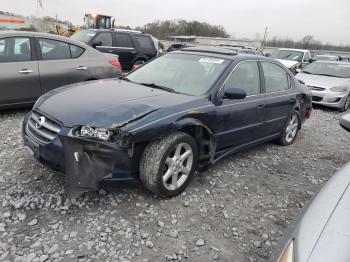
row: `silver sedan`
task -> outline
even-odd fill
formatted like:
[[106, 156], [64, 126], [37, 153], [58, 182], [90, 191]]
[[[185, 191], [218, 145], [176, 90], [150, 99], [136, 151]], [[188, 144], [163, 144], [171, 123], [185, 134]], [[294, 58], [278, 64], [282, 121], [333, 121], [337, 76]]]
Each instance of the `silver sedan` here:
[[33, 104], [38, 97], [47, 92], [58, 87], [74, 83], [98, 79], [118, 77], [121, 75], [120, 64], [117, 56], [102, 53], [82, 43], [70, 39], [49, 34], [31, 32], [11, 31], [2, 31], [0, 35], [0, 108], [15, 107]]
[[304, 68], [300, 73], [296, 75], [297, 78], [305, 83], [311, 89], [313, 98], [313, 103], [335, 108], [339, 109], [341, 111], [346, 111], [350, 105], [350, 64], [345, 62], [337, 61], [317, 61]]
[[[346, 262], [350, 262], [350, 179], [350, 163], [349, 163], [335, 174], [320, 191], [308, 207], [305, 209], [303, 214], [296, 223], [292, 223], [272, 258], [271, 261], [278, 262], [321, 262], [325, 261]], [[340, 125], [345, 129], [350, 132], [350, 114], [346, 114], [340, 121]]]

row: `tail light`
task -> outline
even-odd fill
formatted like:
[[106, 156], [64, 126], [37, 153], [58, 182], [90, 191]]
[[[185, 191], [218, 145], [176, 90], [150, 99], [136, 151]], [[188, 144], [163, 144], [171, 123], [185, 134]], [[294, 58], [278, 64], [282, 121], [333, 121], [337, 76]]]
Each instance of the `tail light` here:
[[122, 68], [120, 62], [116, 60], [113, 60], [109, 61], [109, 63], [120, 70], [122, 70]]

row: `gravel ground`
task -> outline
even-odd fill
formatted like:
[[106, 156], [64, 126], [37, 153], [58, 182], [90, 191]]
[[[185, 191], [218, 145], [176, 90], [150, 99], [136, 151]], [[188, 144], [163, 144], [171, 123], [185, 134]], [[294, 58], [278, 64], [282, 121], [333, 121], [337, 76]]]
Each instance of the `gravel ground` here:
[[331, 176], [340, 167], [350, 159], [350, 135], [338, 126], [339, 113], [321, 108], [314, 111], [312, 119], [306, 122], [295, 143], [288, 147], [282, 147], [269, 143], [222, 160], [194, 179], [184, 194], [168, 200], [159, 199], [144, 190], [139, 184], [131, 185], [120, 185], [116, 188], [108, 188], [86, 194], [73, 201], [66, 200], [64, 196], [63, 177], [35, 161], [22, 145], [20, 130], [25, 110], [0, 112], [0, 132], [1, 136], [0, 149], [0, 261], [217, 261], [266, 261], [288, 225], [306, 203]]

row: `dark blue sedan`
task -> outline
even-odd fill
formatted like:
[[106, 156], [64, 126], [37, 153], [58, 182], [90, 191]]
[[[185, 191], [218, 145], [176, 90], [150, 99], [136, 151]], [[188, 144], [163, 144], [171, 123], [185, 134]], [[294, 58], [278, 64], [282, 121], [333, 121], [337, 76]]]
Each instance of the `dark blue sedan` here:
[[234, 51], [221, 48], [204, 48], [194, 47], [166, 54], [149, 62], [120, 79], [103, 80], [66, 86], [43, 95], [24, 120], [23, 133], [25, 144], [30, 147], [38, 160], [65, 174], [66, 180], [66, 191], [69, 197], [73, 197], [98, 187], [101, 181], [139, 179], [147, 189], [160, 196], [169, 197], [177, 195], [184, 190], [197, 170], [202, 170], [219, 159], [228, 155], [270, 140], [275, 140], [282, 145], [289, 145], [293, 143], [302, 124], [311, 114], [311, 94], [308, 88], [302, 84], [279, 62], [265, 57], [242, 55], [238, 55]]

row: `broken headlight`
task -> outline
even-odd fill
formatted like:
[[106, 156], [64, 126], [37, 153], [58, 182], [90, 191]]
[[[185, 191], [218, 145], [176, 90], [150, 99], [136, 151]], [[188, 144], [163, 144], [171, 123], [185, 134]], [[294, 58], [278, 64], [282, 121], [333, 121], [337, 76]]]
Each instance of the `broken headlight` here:
[[80, 130], [80, 136], [87, 137], [96, 138], [104, 141], [108, 141], [110, 139], [111, 135], [111, 133], [109, 129], [103, 128], [98, 128], [87, 126], [82, 126]]

